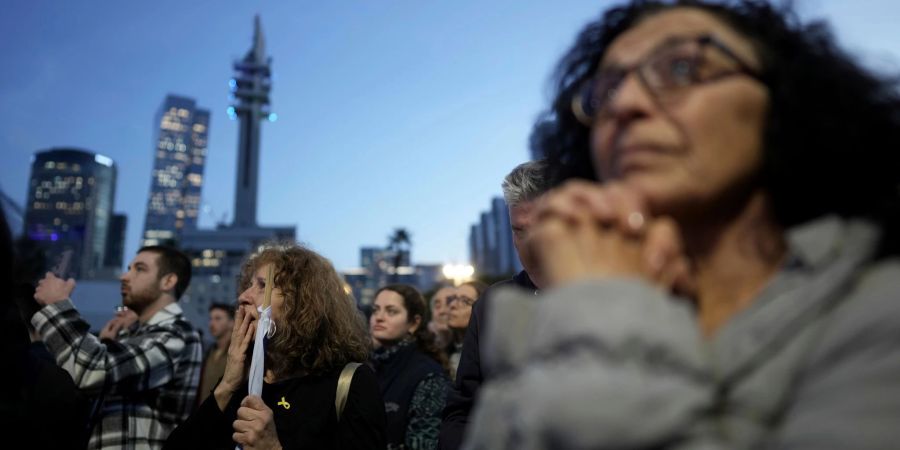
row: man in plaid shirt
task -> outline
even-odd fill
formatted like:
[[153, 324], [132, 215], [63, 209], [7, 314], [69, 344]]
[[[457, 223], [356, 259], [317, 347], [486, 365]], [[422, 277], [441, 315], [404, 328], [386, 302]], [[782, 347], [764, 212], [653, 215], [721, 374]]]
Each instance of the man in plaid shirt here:
[[[190, 262], [184, 254], [170, 247], [153, 246], [140, 249], [125, 274], [120, 277], [123, 304], [138, 315], [139, 326], [121, 330], [116, 339], [99, 339], [88, 332], [89, 326], [80, 316], [69, 298], [75, 286], [74, 279], [63, 280], [49, 273], [41, 280], [35, 293], [35, 299], [44, 306], [31, 321], [60, 366], [70, 374], [79, 388], [98, 397], [102, 403], [92, 429], [88, 447], [92, 449], [120, 448], [139, 449], [156, 449], [161, 447], [172, 430], [189, 416], [198, 388], [202, 350], [199, 335], [185, 319], [177, 300], [188, 286], [190, 279]], [[118, 322], [113, 328], [124, 325]]]

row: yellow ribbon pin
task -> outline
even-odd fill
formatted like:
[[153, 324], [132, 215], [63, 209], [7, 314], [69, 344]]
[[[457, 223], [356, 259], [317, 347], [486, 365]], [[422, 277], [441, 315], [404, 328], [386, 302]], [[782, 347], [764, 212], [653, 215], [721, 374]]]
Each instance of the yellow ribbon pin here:
[[284, 396], [282, 396], [280, 401], [276, 405], [283, 406], [286, 410], [290, 409], [291, 405], [286, 401]]

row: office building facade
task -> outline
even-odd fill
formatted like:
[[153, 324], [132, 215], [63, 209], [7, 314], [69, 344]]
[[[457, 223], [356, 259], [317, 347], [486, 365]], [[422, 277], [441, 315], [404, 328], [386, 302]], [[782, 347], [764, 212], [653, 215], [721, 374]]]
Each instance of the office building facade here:
[[522, 269], [520, 262], [513, 243], [511, 226], [507, 206], [502, 197], [496, 197], [491, 200], [490, 209], [481, 213], [479, 221], [471, 226], [469, 235], [470, 261], [479, 276], [496, 277], [512, 275]]
[[200, 207], [210, 119], [209, 111], [197, 107], [193, 99], [172, 95], [168, 95], [156, 115], [155, 124], [157, 131], [153, 166], [143, 234], [143, 245], [154, 245], [162, 243], [178, 243], [184, 230], [195, 230]]
[[115, 193], [116, 168], [111, 158], [81, 149], [67, 148], [55, 148], [35, 153], [32, 163], [24, 223], [24, 234], [44, 252], [48, 269], [53, 266], [65, 255], [69, 255], [68, 261], [69, 269], [65, 275], [88, 279], [96, 277], [105, 265], [106, 260], [108, 235]]

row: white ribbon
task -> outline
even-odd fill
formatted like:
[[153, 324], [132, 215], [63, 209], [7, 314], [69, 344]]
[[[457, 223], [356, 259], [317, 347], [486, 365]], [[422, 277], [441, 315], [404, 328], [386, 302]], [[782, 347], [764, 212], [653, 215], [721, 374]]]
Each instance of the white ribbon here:
[[[271, 338], [270, 329], [273, 324], [271, 317], [271, 306], [264, 309], [261, 306], [257, 308], [259, 314], [251, 362], [248, 379], [248, 391], [249, 395], [261, 396], [265, 371], [264, 366], [265, 353], [264, 348], [264, 340], [267, 335]], [[237, 445], [235, 450], [242, 450], [241, 446]]]
[[264, 346], [264, 339], [269, 332], [272, 324], [271, 313], [271, 306], [266, 308], [258, 307], [259, 315], [249, 374], [248, 387], [248, 391], [249, 395], [261, 396], [264, 376], [264, 361], [265, 357]]

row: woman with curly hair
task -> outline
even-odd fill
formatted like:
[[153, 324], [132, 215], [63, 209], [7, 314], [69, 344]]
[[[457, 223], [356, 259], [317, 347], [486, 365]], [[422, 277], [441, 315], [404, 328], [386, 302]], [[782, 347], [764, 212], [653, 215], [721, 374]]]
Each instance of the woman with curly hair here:
[[900, 262], [898, 258], [900, 159], [900, 107], [896, 78], [884, 78], [869, 72], [836, 47], [823, 24], [804, 25], [791, 12], [760, 1], [684, 2], [636, 1], [611, 9], [584, 29], [560, 64], [554, 112], [555, 130], [542, 142], [551, 144], [550, 165], [555, 177], [570, 180], [549, 194], [536, 211], [530, 241], [549, 284], [541, 298], [514, 292], [497, 292], [483, 352], [496, 377], [482, 389], [469, 435], [469, 449], [594, 448], [777, 449], [895, 448], [900, 440]]
[[412, 286], [400, 284], [384, 286], [376, 292], [370, 323], [371, 334], [378, 347], [371, 357], [384, 398], [384, 409], [387, 415], [387, 435], [388, 449], [415, 449], [420, 450], [436, 448], [442, 413], [449, 384], [446, 375], [446, 357], [436, 346], [433, 335], [427, 328], [427, 311], [424, 297]]
[[[233, 449], [236, 442], [245, 448], [383, 449], [385, 445], [385, 413], [377, 381], [372, 370], [362, 364], [353, 373], [341, 413], [336, 402], [340, 374], [349, 363], [366, 361], [371, 348], [364, 320], [344, 291], [341, 279], [327, 259], [306, 248], [293, 244], [266, 246], [246, 261], [242, 269], [242, 286], [224, 375], [210, 396], [189, 419], [172, 434], [165, 448], [200, 448]], [[267, 274], [271, 267], [274, 273], [271, 300], [273, 326], [265, 346], [265, 375], [261, 398], [247, 395], [247, 373], [256, 324], [265, 295]]]

